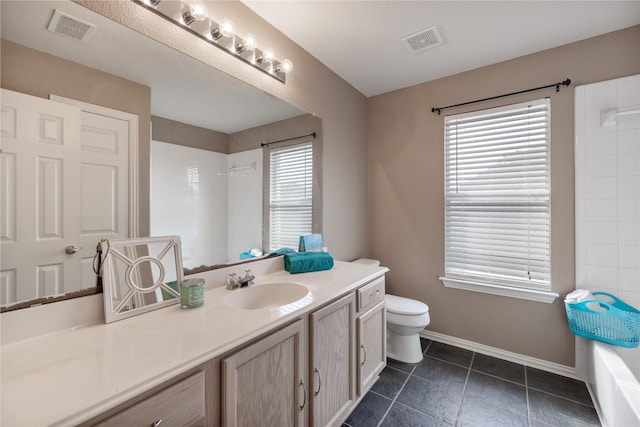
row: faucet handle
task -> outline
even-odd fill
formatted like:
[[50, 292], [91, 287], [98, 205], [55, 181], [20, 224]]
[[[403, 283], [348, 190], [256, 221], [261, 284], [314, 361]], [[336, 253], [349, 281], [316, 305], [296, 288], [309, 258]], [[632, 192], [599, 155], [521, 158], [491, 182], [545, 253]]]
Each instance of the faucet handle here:
[[229, 273], [226, 280], [227, 284], [227, 289], [234, 289], [240, 286], [240, 281], [235, 272], [231, 272], [233, 273]]

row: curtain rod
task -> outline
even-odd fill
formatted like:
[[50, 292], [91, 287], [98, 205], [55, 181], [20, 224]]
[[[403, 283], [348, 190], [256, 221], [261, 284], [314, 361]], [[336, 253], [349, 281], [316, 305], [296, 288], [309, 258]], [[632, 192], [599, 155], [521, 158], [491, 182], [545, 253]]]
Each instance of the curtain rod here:
[[482, 99], [457, 104], [444, 107], [435, 107], [431, 109], [432, 112], [440, 115], [442, 110], [463, 106], [471, 104], [483, 102], [496, 99], [520, 94], [544, 89], [554, 87], [556, 88], [556, 92], [559, 92], [561, 86], [568, 86], [571, 84], [571, 80], [567, 78], [565, 81], [560, 82], [539, 87], [505, 94]]
[[314, 131], [313, 133], [305, 135], [289, 138], [284, 139], [265, 143], [261, 143], [261, 147], [263, 147], [272, 144], [294, 140], [311, 136], [312, 136], [314, 140], [316, 138], [316, 134]]

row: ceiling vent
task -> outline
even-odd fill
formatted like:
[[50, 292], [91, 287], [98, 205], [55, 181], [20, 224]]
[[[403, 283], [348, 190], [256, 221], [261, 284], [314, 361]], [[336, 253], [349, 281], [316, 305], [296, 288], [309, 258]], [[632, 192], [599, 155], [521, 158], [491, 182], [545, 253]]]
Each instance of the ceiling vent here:
[[97, 26], [62, 12], [55, 10], [48, 26], [49, 31], [59, 34], [77, 41], [84, 42], [88, 41], [95, 31]]
[[433, 26], [422, 30], [402, 38], [401, 40], [410, 53], [416, 54], [445, 43], [444, 39], [437, 26]]

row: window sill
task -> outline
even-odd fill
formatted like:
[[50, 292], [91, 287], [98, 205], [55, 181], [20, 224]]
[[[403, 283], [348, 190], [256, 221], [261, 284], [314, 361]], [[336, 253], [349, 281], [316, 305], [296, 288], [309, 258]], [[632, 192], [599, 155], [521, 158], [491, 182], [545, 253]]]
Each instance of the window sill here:
[[523, 299], [551, 304], [560, 296], [556, 293], [532, 290], [500, 286], [458, 279], [443, 277], [439, 278], [445, 287], [497, 295], [514, 298]]

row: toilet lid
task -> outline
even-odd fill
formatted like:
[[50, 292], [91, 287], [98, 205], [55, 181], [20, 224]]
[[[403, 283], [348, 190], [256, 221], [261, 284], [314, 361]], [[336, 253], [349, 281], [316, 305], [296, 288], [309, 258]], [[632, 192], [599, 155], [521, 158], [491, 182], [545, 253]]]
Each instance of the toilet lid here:
[[428, 312], [428, 306], [422, 302], [411, 299], [388, 294], [386, 296], [385, 294], [386, 308], [387, 311], [393, 313], [407, 315], [420, 315]]

